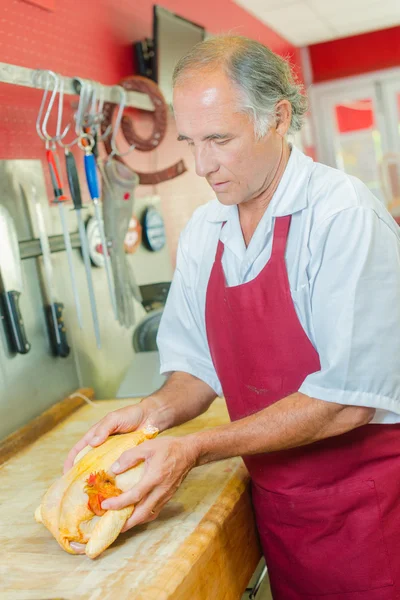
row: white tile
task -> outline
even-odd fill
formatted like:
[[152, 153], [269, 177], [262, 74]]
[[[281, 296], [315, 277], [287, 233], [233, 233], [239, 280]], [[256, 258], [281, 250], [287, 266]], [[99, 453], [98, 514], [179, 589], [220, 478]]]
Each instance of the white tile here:
[[297, 2], [294, 4], [277, 9], [260, 13], [260, 17], [270, 26], [287, 39], [298, 45], [302, 45], [308, 39], [324, 39], [329, 38], [333, 35], [336, 35], [336, 31], [322, 21], [308, 5], [302, 2]]
[[296, 3], [299, 0], [234, 0], [234, 3], [240, 6], [249, 12], [256, 14], [260, 13], [262, 11], [266, 11]]
[[298, 46], [302, 46], [330, 40], [393, 26], [400, 24], [400, 0], [236, 0], [234, 1], [265, 23], [290, 42]]
[[345, 20], [349, 15], [361, 18], [369, 17], [373, 18], [374, 15], [381, 14], [390, 15], [388, 14], [399, 15], [400, 8], [400, 4], [399, 0], [336, 0], [333, 2], [327, 2], [324, 0], [305, 0], [313, 9], [318, 14], [322, 17], [332, 17]]

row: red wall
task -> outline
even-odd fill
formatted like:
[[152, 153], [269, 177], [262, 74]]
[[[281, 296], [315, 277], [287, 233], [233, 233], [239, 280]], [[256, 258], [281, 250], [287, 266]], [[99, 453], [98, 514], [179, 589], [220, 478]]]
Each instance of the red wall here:
[[400, 26], [387, 29], [313, 45], [309, 46], [310, 57], [313, 73], [313, 82], [316, 83], [348, 76], [356, 75], [387, 68], [400, 66]]
[[[54, 11], [47, 11], [23, 0], [0, 0], [0, 61], [32, 68], [50, 69], [67, 76], [79, 76], [110, 84], [117, 83], [122, 77], [133, 73], [132, 42], [152, 35], [152, 14], [153, 2], [149, 0], [37, 0], [56, 7]], [[177, 242], [181, 230], [197, 206], [210, 199], [209, 185], [195, 175], [191, 153], [176, 141], [176, 131], [171, 117], [166, 138], [156, 152], [146, 153], [135, 151], [126, 159], [133, 168], [145, 172], [165, 168], [183, 157], [188, 167], [188, 172], [174, 180], [155, 186], [140, 186], [136, 195], [160, 194], [172, 260], [174, 260]], [[298, 50], [230, 0], [160, 0], [160, 5], [204, 26], [211, 33], [231, 32], [248, 36], [267, 44], [276, 52], [290, 57], [299, 71], [300, 59]], [[44, 159], [44, 147], [35, 130], [35, 122], [42, 95], [41, 91], [0, 83], [0, 159]], [[66, 124], [71, 116], [71, 103], [78, 99], [70, 96], [65, 99], [63, 120]], [[79, 170], [83, 170], [82, 152], [75, 148]], [[51, 187], [47, 168], [44, 164], [49, 200], [51, 197]], [[84, 202], [89, 202], [86, 185], [82, 185]], [[49, 131], [54, 132], [55, 115], [49, 125]], [[138, 129], [149, 120], [142, 119], [137, 124]], [[125, 150], [121, 138], [118, 146]]]
[[[65, 0], [55, 1], [55, 11], [48, 11], [21, 0], [0, 0], [0, 61], [33, 68], [51, 69], [64, 75], [89, 78], [108, 84], [117, 83], [121, 77], [133, 73], [132, 42], [152, 34], [152, 2], [148, 0]], [[229, 0], [190, 2], [182, 0], [165, 0], [162, 5], [204, 26], [212, 33], [231, 31], [258, 39], [279, 53], [292, 56], [297, 68], [300, 62], [297, 50], [274, 32]], [[42, 152], [42, 145], [35, 131], [35, 120], [42, 92], [0, 83], [0, 109], [1, 113], [0, 136], [0, 158], [38, 158]]]

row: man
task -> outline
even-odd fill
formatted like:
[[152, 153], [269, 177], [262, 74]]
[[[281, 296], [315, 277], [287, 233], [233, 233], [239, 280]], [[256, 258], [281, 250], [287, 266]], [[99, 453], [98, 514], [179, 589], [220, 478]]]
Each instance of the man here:
[[193, 466], [242, 455], [252, 477], [254, 509], [275, 600], [335, 599], [352, 600], [390, 600], [400, 597], [400, 553], [397, 549], [400, 526], [400, 334], [400, 248], [398, 227], [386, 210], [359, 180], [314, 162], [288, 143], [287, 135], [299, 130], [307, 106], [286, 62], [258, 43], [241, 37], [229, 36], [207, 40], [194, 48], [176, 67], [174, 79], [174, 107], [179, 138], [187, 142], [193, 151], [198, 176], [206, 177], [217, 198], [196, 211], [180, 239], [176, 270], [158, 336], [162, 372], [171, 374], [164, 386], [139, 404], [112, 413], [93, 427], [72, 450], [65, 465], [68, 469], [81, 447], [101, 444], [111, 433], [132, 431], [148, 422], [163, 431], [197, 416], [209, 407], [216, 395], [224, 394], [233, 423], [184, 437], [155, 439], [123, 454], [113, 469], [118, 474], [144, 458], [148, 467], [142, 480], [134, 489], [103, 503], [103, 507], [118, 509], [133, 503], [138, 505], [124, 529], [155, 518]]

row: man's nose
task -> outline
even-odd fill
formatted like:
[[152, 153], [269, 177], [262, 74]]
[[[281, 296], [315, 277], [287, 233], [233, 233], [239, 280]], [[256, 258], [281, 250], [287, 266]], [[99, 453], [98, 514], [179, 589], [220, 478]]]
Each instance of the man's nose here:
[[217, 171], [219, 168], [218, 162], [213, 155], [213, 153], [210, 149], [202, 147], [204, 148], [196, 148], [195, 155], [195, 166], [196, 174], [202, 177], [206, 177], [212, 173]]

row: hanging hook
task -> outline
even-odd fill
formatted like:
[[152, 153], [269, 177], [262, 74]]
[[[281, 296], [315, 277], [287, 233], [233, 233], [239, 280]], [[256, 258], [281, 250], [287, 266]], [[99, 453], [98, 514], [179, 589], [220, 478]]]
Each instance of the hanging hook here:
[[78, 142], [80, 138], [79, 135], [73, 140], [65, 145], [62, 141], [67, 134], [71, 127], [71, 124], [68, 124], [61, 135], [61, 125], [63, 108], [64, 92], [64, 81], [61, 77], [59, 84], [59, 106], [57, 122], [56, 137], [58, 143], [62, 148], [66, 149], [70, 148]]
[[[39, 86], [43, 85], [43, 76], [46, 74], [45, 89], [40, 106], [36, 121], [36, 131], [39, 137], [44, 141], [48, 141], [47, 136], [43, 133], [41, 125], [42, 116], [43, 112], [46, 102], [48, 94], [50, 90], [50, 82], [49, 71], [38, 70], [33, 73], [33, 81], [34, 85]], [[57, 92], [54, 88], [52, 94], [49, 105], [54, 103], [54, 99]]]
[[[59, 78], [57, 74], [50, 70], [45, 71], [39, 70], [34, 73], [33, 80], [35, 85], [43, 85], [43, 76], [46, 75], [45, 88], [38, 114], [36, 122], [36, 130], [40, 138], [48, 145], [57, 141], [65, 136], [71, 126], [66, 127], [62, 134], [60, 133], [62, 114], [62, 97], [59, 101], [57, 120], [57, 128], [55, 136], [51, 136], [48, 132], [47, 127], [51, 112], [52, 111], [59, 87]], [[42, 122], [41, 124], [42, 117], [48, 94], [52, 87], [52, 93]], [[53, 84], [51, 86], [51, 79], [53, 80]]]
[[48, 76], [52, 77], [54, 82], [54, 86], [52, 94], [44, 117], [41, 129], [43, 134], [45, 138], [48, 142], [53, 142], [53, 143], [57, 140], [57, 136], [50, 136], [47, 130], [48, 121], [58, 92], [59, 81], [57, 75], [52, 71], [47, 71]]
[[121, 154], [117, 148], [115, 140], [120, 129], [120, 126], [123, 114], [126, 104], [126, 93], [125, 89], [121, 85], [113, 86], [119, 89], [120, 97], [119, 107], [113, 130], [112, 136], [110, 141], [111, 149], [112, 150], [107, 160], [111, 160], [112, 157], [115, 156], [123, 157], [129, 154], [136, 146], [135, 144], [131, 145], [127, 151]]
[[110, 134], [112, 129], [112, 125], [110, 123], [103, 134], [101, 134], [101, 124], [104, 119], [103, 111], [104, 107], [105, 100], [104, 87], [99, 84], [97, 90], [98, 88], [98, 99], [97, 110], [98, 120], [96, 126], [97, 140], [104, 141]]
[[75, 131], [78, 136], [81, 137], [85, 134], [85, 121], [87, 118], [87, 114], [90, 109], [88, 108], [90, 101], [92, 88], [92, 84], [89, 82], [81, 79], [75, 76], [74, 82], [80, 84], [74, 86], [79, 89], [79, 101], [78, 108], [74, 116], [75, 120]]

